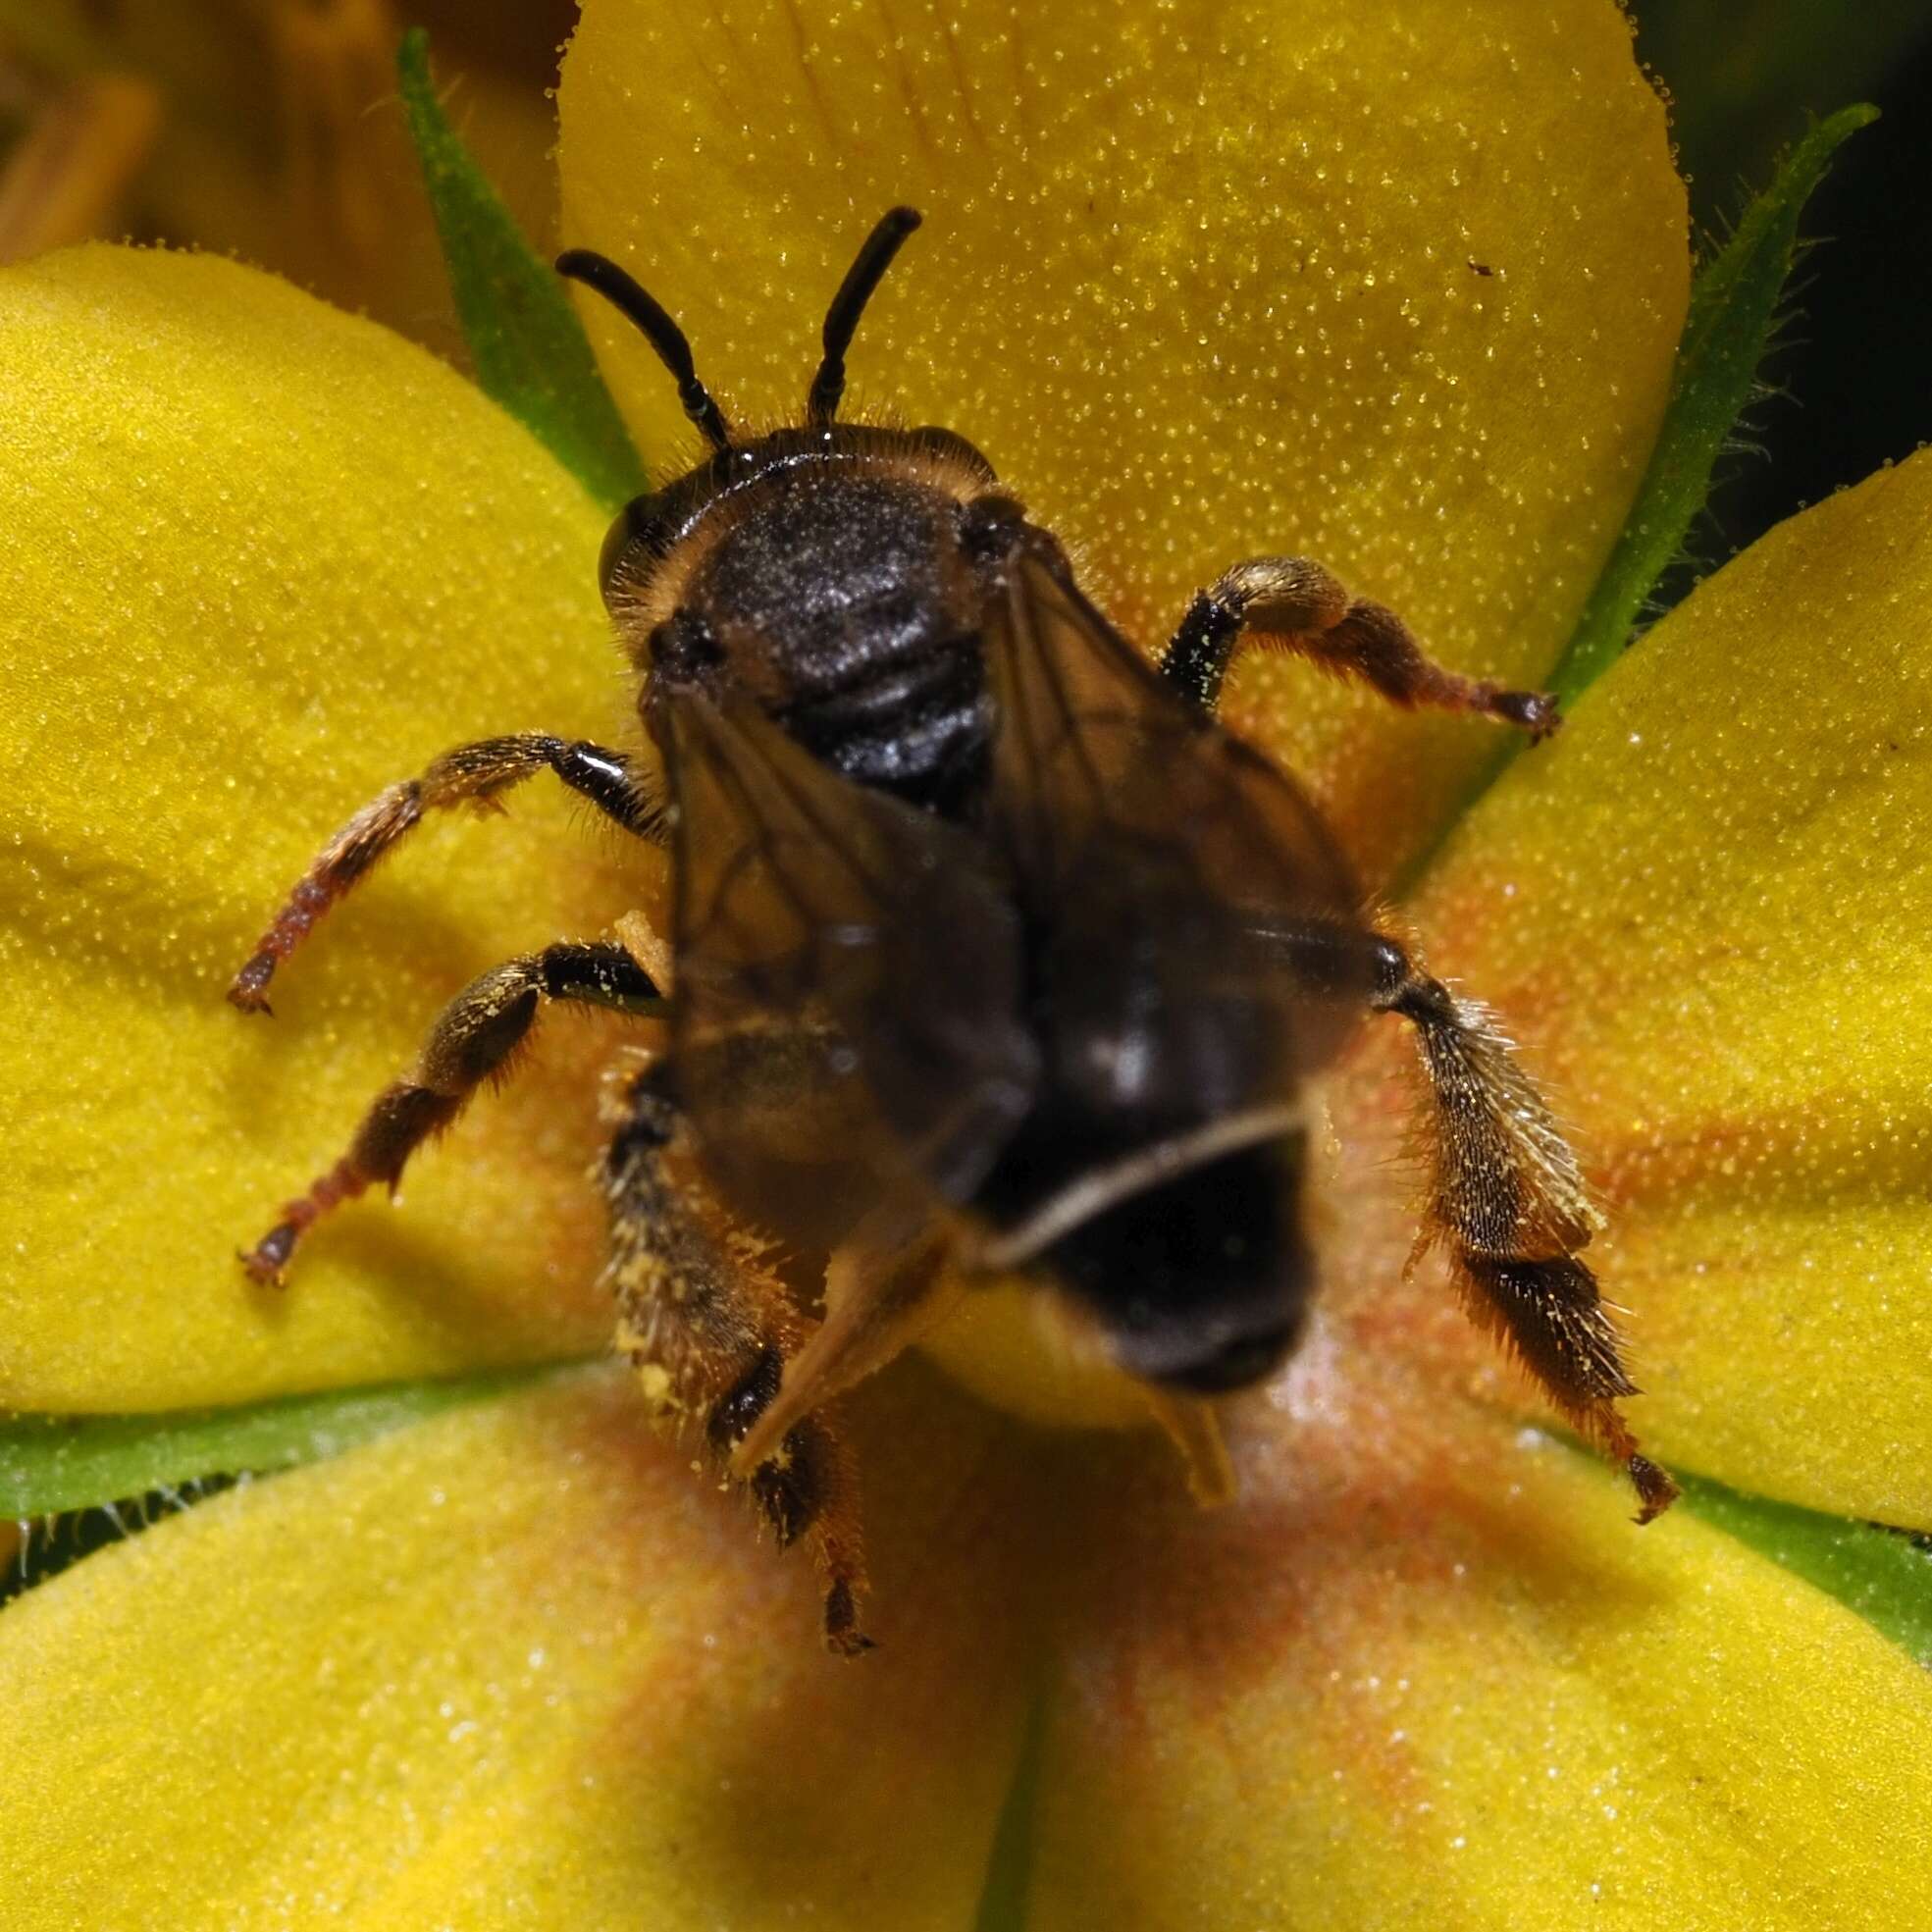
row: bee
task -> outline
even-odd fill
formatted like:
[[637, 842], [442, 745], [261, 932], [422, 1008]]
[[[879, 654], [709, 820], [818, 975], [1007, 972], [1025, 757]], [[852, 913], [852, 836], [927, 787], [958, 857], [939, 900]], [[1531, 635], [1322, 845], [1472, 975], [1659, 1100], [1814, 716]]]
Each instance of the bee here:
[[[345, 1152], [242, 1259], [256, 1279], [276, 1282], [316, 1220], [402, 1168], [509, 1059], [552, 1001], [663, 1018], [668, 1048], [625, 1063], [605, 1095], [611, 1132], [601, 1166], [619, 1343], [659, 1404], [695, 1425], [784, 1544], [809, 1539], [822, 1574], [825, 1642], [845, 1655], [866, 1648], [854, 1480], [834, 1402], [986, 1280], [1032, 1281], [1171, 1409], [1261, 1383], [1296, 1346], [1315, 1280], [1301, 1211], [1311, 1146], [1310, 1085], [1368, 1016], [1392, 1014], [1412, 1027], [1427, 1094], [1421, 1245], [1442, 1245], [1466, 1310], [1513, 1352], [1569, 1422], [1625, 1467], [1646, 1522], [1677, 1493], [1615, 1406], [1635, 1391], [1585, 1250], [1596, 1224], [1573, 1152], [1486, 1010], [1451, 993], [1377, 917], [1331, 832], [1301, 789], [1214, 716], [1225, 671], [1244, 645], [1291, 651], [1404, 706], [1437, 705], [1545, 735], [1559, 724], [1552, 699], [1460, 676], [1431, 661], [1402, 620], [1304, 557], [1239, 561], [1194, 599], [1158, 662], [1137, 653], [1084, 595], [1062, 548], [957, 431], [840, 421], [846, 354], [866, 302], [920, 217], [896, 207], [874, 227], [830, 304], [802, 423], [750, 437], [733, 432], [672, 317], [608, 258], [573, 249], [556, 266], [616, 305], [663, 361], [709, 454], [688, 473], [627, 504], [602, 547], [601, 593], [634, 670], [656, 771], [613, 749], [531, 733], [461, 746], [374, 800], [323, 850], [229, 990], [249, 1011], [313, 922], [430, 811], [488, 801], [547, 769], [633, 837], [671, 846], [674, 906], [668, 945], [635, 915], [607, 942], [560, 942], [482, 974], [435, 1021], [414, 1070], [378, 1096]], [[822, 1265], [822, 1302], [809, 1314], [777, 1263], [781, 1252]]]

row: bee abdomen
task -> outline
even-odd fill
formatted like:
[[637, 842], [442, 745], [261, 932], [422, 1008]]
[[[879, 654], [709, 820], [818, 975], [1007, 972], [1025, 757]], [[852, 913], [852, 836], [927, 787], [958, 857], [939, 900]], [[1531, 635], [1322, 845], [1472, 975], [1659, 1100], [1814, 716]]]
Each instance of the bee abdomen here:
[[1149, 1381], [1205, 1395], [1249, 1386], [1275, 1372], [1301, 1337], [1315, 1268], [1297, 1219], [1300, 1142], [1267, 1142], [1237, 1150], [1114, 1205], [1063, 1237], [1043, 1258], [1047, 1268], [1100, 1318], [1120, 1365]]

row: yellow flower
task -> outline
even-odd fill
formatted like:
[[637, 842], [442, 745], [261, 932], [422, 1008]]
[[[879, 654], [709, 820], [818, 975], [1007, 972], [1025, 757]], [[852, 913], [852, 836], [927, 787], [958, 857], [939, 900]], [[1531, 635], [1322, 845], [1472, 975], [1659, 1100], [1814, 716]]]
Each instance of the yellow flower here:
[[[11, 1777], [0, 1825], [8, 1925], [953, 1926], [1903, 1927], [1932, 1911], [1932, 1683], [1856, 1613], [1683, 1508], [1639, 1533], [1613, 1474], [1530, 1425], [1524, 1390], [1425, 1272], [1407, 1282], [1391, 1042], [1373, 1032], [1338, 1089], [1339, 1173], [1319, 1229], [1329, 1284], [1317, 1332], [1278, 1387], [1234, 1412], [1238, 1502], [1204, 1514], [1146, 1440], [1023, 1428], [907, 1362], [855, 1402], [882, 1650], [848, 1667], [816, 1648], [811, 1585], [650, 1430], [624, 1374], [584, 1367], [209, 1501], [64, 1573], [0, 1615]], [[604, 1335], [589, 1163], [603, 1033], [556, 1024], [525, 1072], [410, 1173], [407, 1207], [340, 1216], [280, 1301], [246, 1290], [231, 1254], [334, 1147], [445, 997], [486, 965], [557, 935], [591, 935], [661, 882], [534, 791], [506, 820], [435, 826], [347, 905], [252, 1025], [220, 1000], [268, 905], [347, 811], [449, 743], [525, 726], [608, 739], [627, 710], [593, 584], [604, 516], [533, 440], [418, 348], [230, 262], [88, 247], [0, 279], [7, 846], [1, 1402], [65, 1415], [175, 1408], [594, 1353]], [[965, 429], [1080, 553], [1087, 583], [1145, 641], [1227, 559], [1291, 544], [1401, 609], [1457, 667], [1531, 683], [1552, 663], [1621, 525], [1659, 424], [1687, 295], [1687, 237], [1662, 117], [1608, 0], [1382, 11], [1333, 0], [1000, 9], [752, 4], [715, 18], [597, 0], [566, 65], [561, 160], [567, 236], [640, 265], [741, 415], [797, 410], [820, 307], [858, 232], [892, 200], [919, 202], [929, 225], [870, 314], [853, 367], [861, 400]], [[1605, 1283], [1633, 1312], [1645, 1444], [1683, 1468], [1846, 1515], [1932, 1529], [1923, 1077], [1932, 466], [1923, 456], [1803, 515], [1697, 590], [1459, 825], [1407, 910], [1436, 965], [1498, 1006], [1553, 1078], [1610, 1202]], [[1402, 717], [1262, 661], [1238, 674], [1231, 715], [1312, 783], [1374, 878], [1427, 852], [1492, 744], [1468, 724]], [[604, 367], [653, 451], [677, 433], [663, 372], [612, 335]], [[988, 1357], [969, 1336], [944, 1352], [982, 1384]]]

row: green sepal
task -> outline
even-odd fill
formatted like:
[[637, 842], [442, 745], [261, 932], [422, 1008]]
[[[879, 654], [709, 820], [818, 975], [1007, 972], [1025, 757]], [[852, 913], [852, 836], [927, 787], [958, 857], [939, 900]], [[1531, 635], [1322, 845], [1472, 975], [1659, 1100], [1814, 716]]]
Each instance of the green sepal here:
[[1711, 1479], [1680, 1475], [1683, 1506], [1846, 1605], [1926, 1666], [1932, 1668], [1932, 1553], [1918, 1540], [1900, 1532], [1733, 1490]]
[[1047, 1684], [1038, 1684], [1030, 1701], [1014, 1767], [996, 1823], [973, 1923], [973, 1932], [1023, 1932], [1035, 1864], [1035, 1828], [1041, 1801], [1051, 1698]]
[[0, 1418], [0, 1519], [23, 1520], [95, 1506], [214, 1477], [277, 1471], [333, 1456], [393, 1431], [468, 1403], [503, 1394], [569, 1371], [549, 1364], [538, 1368], [298, 1395], [230, 1408], [86, 1417], [24, 1415]]
[[1812, 129], [1786, 158], [1771, 185], [1755, 199], [1728, 242], [1702, 269], [1696, 280], [1663, 422], [1635, 502], [1548, 686], [1567, 705], [1581, 695], [1620, 654], [1631, 640], [1646, 601], [1666, 570], [1683, 556], [1688, 531], [1710, 495], [1712, 471], [1748, 405], [1778, 326], [1781, 298], [1799, 247], [1798, 225], [1803, 208], [1843, 140], [1877, 118], [1875, 107], [1848, 107]]
[[645, 490], [644, 466], [598, 368], [590, 343], [559, 276], [531, 246], [445, 117], [431, 82], [427, 33], [418, 27], [404, 35], [396, 57], [401, 94], [440, 236], [452, 293], [482, 390], [541, 440], [600, 502], [613, 509]]
[[1686, 5], [1680, 2], [1628, 9], [1637, 19], [1637, 51], [1644, 67], [1668, 78], [1680, 167], [1693, 190], [1694, 204], [1721, 196], [1732, 181], [1768, 175], [1791, 128], [1821, 101], [1854, 99], [1883, 87], [1932, 37], [1932, 15], [1922, 0], [1747, 0], [1746, 6]]

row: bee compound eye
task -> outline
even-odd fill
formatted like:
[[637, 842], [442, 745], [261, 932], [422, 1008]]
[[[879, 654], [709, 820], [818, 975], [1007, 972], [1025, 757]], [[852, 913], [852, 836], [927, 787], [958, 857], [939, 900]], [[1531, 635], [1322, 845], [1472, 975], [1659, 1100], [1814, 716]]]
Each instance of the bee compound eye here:
[[604, 538], [599, 560], [599, 585], [606, 607], [612, 604], [613, 593], [621, 586], [634, 586], [656, 558], [663, 523], [657, 495], [636, 497], [617, 514]]
[[941, 426], [927, 425], [911, 432], [914, 443], [922, 453], [955, 463], [985, 483], [998, 481], [993, 466], [980, 450], [966, 438], [953, 430]]

